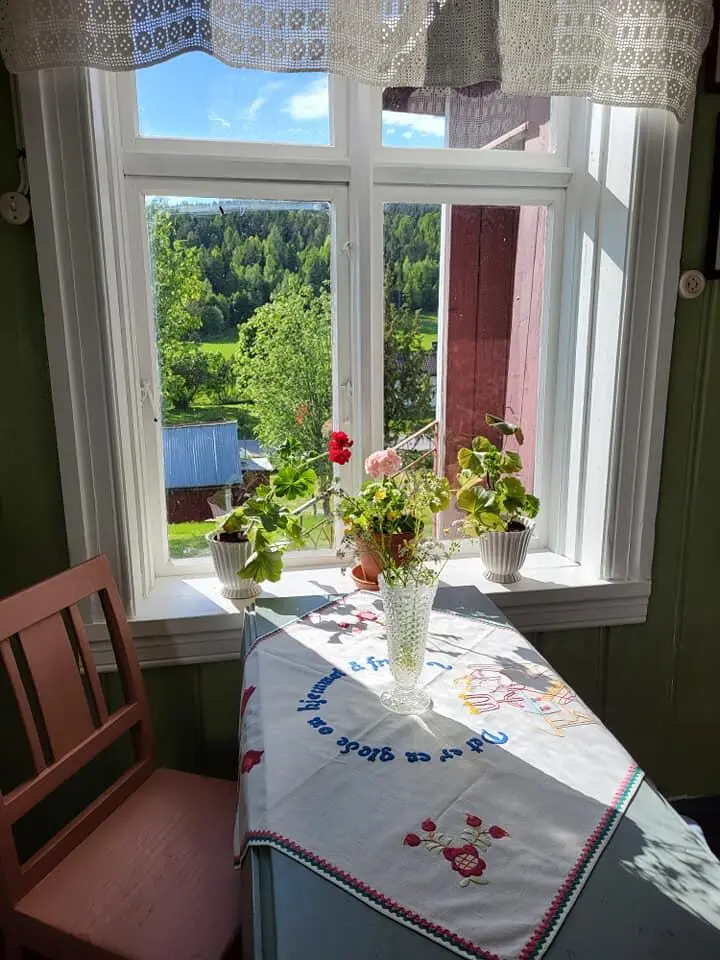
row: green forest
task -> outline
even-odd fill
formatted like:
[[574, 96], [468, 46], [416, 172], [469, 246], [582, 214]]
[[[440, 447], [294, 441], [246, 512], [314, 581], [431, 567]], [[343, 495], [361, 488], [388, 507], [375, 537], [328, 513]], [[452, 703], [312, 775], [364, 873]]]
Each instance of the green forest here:
[[[243, 439], [255, 438], [270, 452], [291, 435], [308, 451], [322, 447], [324, 428], [331, 415], [330, 209], [327, 204], [287, 204], [263, 201], [218, 203], [191, 201], [183, 203], [154, 198], [147, 204], [164, 424], [236, 419]], [[384, 226], [385, 270], [385, 421], [388, 442], [432, 419], [432, 387], [425, 357], [436, 339], [440, 240], [440, 207], [402, 204], [386, 206]]]

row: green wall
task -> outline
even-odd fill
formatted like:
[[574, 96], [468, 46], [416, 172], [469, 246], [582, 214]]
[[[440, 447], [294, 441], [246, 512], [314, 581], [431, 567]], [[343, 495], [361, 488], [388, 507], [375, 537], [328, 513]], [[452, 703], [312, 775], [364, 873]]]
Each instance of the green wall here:
[[[720, 422], [720, 340], [714, 330], [720, 319], [720, 284], [713, 282], [700, 300], [680, 303], [675, 333], [654, 570], [654, 586], [646, 625], [553, 633], [531, 639], [609, 725], [664, 792], [673, 795], [720, 794], [720, 752], [715, 747], [720, 731], [720, 708], [715, 688], [720, 672], [720, 618], [714, 604], [715, 589], [720, 593], [720, 511], [713, 500], [720, 464], [715, 425]], [[0, 221], [0, 327], [3, 335], [0, 368], [0, 596], [53, 572], [66, 564], [62, 509], [32, 227], [10, 227]], [[180, 768], [233, 775], [240, 667], [237, 663], [145, 671], [161, 761]], [[701, 266], [704, 258], [715, 116], [720, 110], [720, 96], [700, 95], [697, 107], [683, 255], [684, 267]], [[0, 192], [15, 188], [17, 181], [7, 78], [0, 72]]]
[[[12, 226], [0, 219], [0, 587], [1, 596], [62, 569], [67, 563], [62, 505], [40, 293], [32, 225]], [[0, 63], [0, 193], [15, 190], [19, 183], [8, 78]]]

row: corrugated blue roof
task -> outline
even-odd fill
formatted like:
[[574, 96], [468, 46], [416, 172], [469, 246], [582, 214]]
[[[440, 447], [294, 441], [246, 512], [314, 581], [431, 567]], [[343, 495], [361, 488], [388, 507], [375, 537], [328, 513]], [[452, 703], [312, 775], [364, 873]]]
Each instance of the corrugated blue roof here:
[[207, 486], [221, 486], [240, 482], [242, 475], [240, 465], [240, 451], [236, 421], [172, 426], [163, 427], [165, 489]]

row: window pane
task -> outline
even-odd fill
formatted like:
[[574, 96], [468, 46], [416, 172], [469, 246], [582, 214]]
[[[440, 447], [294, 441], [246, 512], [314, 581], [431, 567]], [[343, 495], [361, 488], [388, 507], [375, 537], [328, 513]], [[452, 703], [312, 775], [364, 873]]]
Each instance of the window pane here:
[[324, 74], [284, 74], [233, 68], [203, 53], [189, 53], [136, 72], [136, 80], [139, 134], [148, 137], [181, 138], [315, 145], [330, 145], [328, 77]]
[[551, 101], [547, 98], [514, 97], [503, 94], [497, 84], [483, 83], [462, 90], [444, 90], [428, 88], [388, 88], [383, 92], [382, 142], [385, 147], [498, 149], [543, 152], [551, 151], [550, 130]]
[[[408, 447], [428, 465], [432, 465], [433, 429], [405, 445], [405, 439], [434, 419], [438, 392], [444, 399], [438, 406], [441, 444], [437, 454], [452, 485], [457, 481], [457, 451], [481, 433], [501, 447], [502, 436], [484, 424], [487, 413], [521, 424], [525, 442], [520, 449], [514, 440], [504, 445], [519, 452], [524, 465], [519, 477], [530, 491], [533, 487], [536, 455], [539, 363], [543, 318], [547, 210], [543, 207], [387, 204], [384, 213], [385, 299], [385, 443]], [[438, 363], [438, 340], [445, 340], [444, 365]]]
[[[321, 450], [332, 415], [330, 221], [330, 203], [149, 197], [146, 206], [151, 258], [162, 403], [162, 423], [169, 551], [172, 559], [209, 554], [205, 536], [212, 528], [211, 519], [241, 502], [254, 487], [267, 480], [273, 453], [287, 438], [295, 438], [305, 452]], [[303, 518], [308, 529], [317, 526], [324, 509], [315, 505]], [[330, 524], [324, 524], [313, 546], [330, 546]]]

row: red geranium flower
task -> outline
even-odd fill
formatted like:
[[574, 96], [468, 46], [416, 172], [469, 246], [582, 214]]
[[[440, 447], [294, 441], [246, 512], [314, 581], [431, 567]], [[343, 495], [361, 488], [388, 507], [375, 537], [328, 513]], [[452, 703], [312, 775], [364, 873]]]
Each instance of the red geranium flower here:
[[471, 844], [466, 844], [461, 847], [446, 847], [443, 851], [443, 856], [452, 864], [452, 869], [458, 872], [463, 877], [481, 876], [486, 868], [486, 863], [479, 855], [477, 848]]
[[353, 442], [345, 432], [341, 431], [335, 431], [331, 433], [328, 445], [328, 455], [330, 462], [342, 465], [346, 464], [351, 458], [351, 449]]
[[421, 825], [423, 830], [427, 832], [433, 832], [437, 829], [436, 824], [433, 820], [428, 818], [428, 819], [424, 820]]
[[263, 755], [265, 751], [259, 750], [247, 750], [242, 758], [240, 767], [241, 773], [246, 774], [252, 770], [254, 766], [260, 763]]
[[422, 841], [417, 835], [410, 833], [404, 838], [403, 844], [412, 847], [416, 847], [420, 845]]
[[489, 828], [488, 833], [493, 839], [499, 839], [505, 837], [509, 835], [504, 829], [496, 825], [494, 825]]
[[474, 828], [480, 828], [482, 825], [482, 819], [474, 815], [466, 815], [466, 821], [467, 825]]

